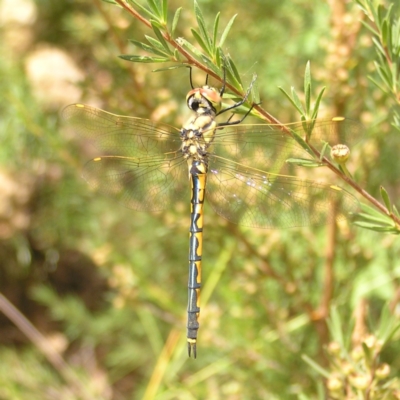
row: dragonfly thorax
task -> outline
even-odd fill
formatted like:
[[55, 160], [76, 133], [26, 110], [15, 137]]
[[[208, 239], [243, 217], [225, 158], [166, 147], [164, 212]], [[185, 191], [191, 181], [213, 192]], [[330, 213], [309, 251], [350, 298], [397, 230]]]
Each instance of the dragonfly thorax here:
[[185, 158], [196, 160], [206, 160], [208, 154], [207, 150], [211, 144], [214, 138], [215, 131], [217, 124], [212, 114], [204, 115], [206, 114], [197, 114], [189, 119], [185, 125], [182, 128], [180, 133], [182, 142], [181, 150]]

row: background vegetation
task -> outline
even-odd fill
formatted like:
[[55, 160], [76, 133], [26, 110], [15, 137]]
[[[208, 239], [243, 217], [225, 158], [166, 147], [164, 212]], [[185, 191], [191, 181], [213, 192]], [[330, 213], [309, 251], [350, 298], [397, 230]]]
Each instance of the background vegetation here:
[[[221, 11], [219, 36], [234, 14], [238, 15], [221, 49], [234, 59], [245, 89], [256, 71], [261, 107], [281, 122], [297, 121], [301, 116], [277, 87], [295, 87], [301, 98], [306, 61], [311, 60], [315, 94], [326, 85], [319, 116], [344, 115], [365, 124], [364, 138], [347, 165], [357, 183], [379, 202], [384, 187], [382, 204], [393, 211], [392, 216], [379, 216], [366, 208], [358, 223], [369, 230], [347, 224], [291, 230], [253, 230], [229, 224], [206, 206], [202, 311], [197, 360], [187, 359], [185, 331], [188, 207], [173, 206], [163, 216], [134, 212], [90, 190], [80, 178], [81, 167], [92, 153], [60, 122], [59, 113], [65, 105], [79, 101], [121, 114], [150, 118], [180, 126], [188, 116], [184, 99], [190, 87], [187, 69], [182, 68], [152, 73], [165, 64], [131, 63], [117, 55], [148, 55], [127, 40], [145, 41], [143, 35], [158, 36], [126, 9], [99, 1], [1, 0], [0, 117], [0, 399], [325, 399], [400, 399], [399, 321], [400, 271], [398, 238], [380, 231], [398, 233], [394, 205], [399, 195], [399, 122], [400, 14], [398, 2], [387, 2], [380, 8], [370, 0], [351, 1], [198, 1], [210, 34], [216, 14]], [[192, 37], [191, 27], [202, 33], [191, 1], [169, 0], [167, 9], [169, 30], [177, 8], [183, 7], [173, 37], [182, 37], [202, 50]], [[194, 69], [195, 84], [203, 85], [205, 73]], [[129, 5], [149, 19], [133, 2]], [[373, 206], [365, 197], [359, 196], [362, 203]]]

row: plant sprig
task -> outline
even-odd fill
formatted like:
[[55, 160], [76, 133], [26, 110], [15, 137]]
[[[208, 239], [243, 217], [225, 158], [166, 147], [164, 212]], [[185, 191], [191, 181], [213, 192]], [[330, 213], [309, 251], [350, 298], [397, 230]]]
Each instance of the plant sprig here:
[[[175, 33], [178, 26], [181, 8], [175, 12], [171, 26], [168, 20], [167, 5], [167, 0], [148, 0], [148, 8], [144, 7], [135, 0], [108, 0], [124, 8], [136, 18], [154, 32], [155, 37], [146, 36], [147, 43], [131, 40], [136, 47], [150, 54], [149, 56], [137, 55], [121, 55], [120, 57], [131, 62], [150, 63], [171, 63], [168, 67], [156, 70], [161, 70], [193, 66], [198, 68], [219, 81], [224, 83], [224, 67], [227, 75], [226, 86], [236, 97], [243, 98], [245, 92], [238, 69], [230, 54], [224, 54], [222, 47], [226, 40], [235, 20], [236, 14], [230, 19], [218, 41], [218, 33], [220, 21], [220, 13], [216, 15], [210, 35], [203, 14], [196, 0], [194, 0], [194, 11], [198, 29], [191, 29], [196, 45], [183, 38], [175, 37]], [[365, 224], [365, 219], [376, 217], [372, 215], [366, 217], [365, 208], [358, 225], [372, 229], [382, 231], [381, 224], [385, 221], [385, 232], [400, 233], [400, 218], [398, 214], [390, 210], [358, 185], [345, 170], [314, 149], [311, 150], [307, 141], [296, 135], [286, 126], [253, 101], [253, 114], [267, 122], [281, 126], [282, 132], [294, 137], [306, 150], [315, 156], [316, 164], [326, 166], [341, 179], [346, 182], [383, 214], [382, 220], [376, 226], [370, 221]], [[305, 101], [303, 105], [295, 89], [291, 88], [290, 95], [281, 88], [281, 90], [300, 114], [302, 120], [305, 124], [305, 130], [307, 137], [312, 134], [313, 122], [317, 119], [318, 111], [325, 88], [319, 92], [313, 106], [311, 97], [312, 93], [312, 86], [310, 64], [308, 63], [305, 70], [304, 85]], [[397, 31], [392, 29], [390, 35], [388, 28], [381, 29], [386, 33], [381, 35], [385, 43], [390, 43], [390, 55], [397, 55], [400, 50], [396, 43]], [[369, 12], [372, 17], [381, 21], [381, 26], [388, 25], [390, 10], [382, 18], [382, 9], [378, 12]], [[372, 0], [357, 0], [359, 5], [366, 4], [365, 11], [372, 10], [370, 6]], [[380, 30], [371, 28], [373, 33], [377, 34]], [[400, 115], [394, 119], [400, 122]], [[247, 110], [252, 105], [246, 103]], [[135, 7], [145, 15], [140, 14]], [[258, 98], [256, 93], [253, 98]], [[306, 166], [316, 166], [312, 164]]]
[[[122, 6], [138, 19], [152, 29], [156, 37], [145, 36], [148, 43], [131, 40], [132, 44], [151, 55], [147, 56], [139, 55], [120, 55], [122, 59], [133, 62], [148, 63], [175, 63], [171, 68], [178, 68], [189, 65], [197, 67], [216, 79], [222, 81], [222, 67], [226, 68], [228, 80], [227, 86], [240, 97], [244, 92], [243, 84], [234, 61], [229, 54], [224, 55], [222, 48], [233, 25], [236, 15], [230, 19], [219, 38], [218, 33], [220, 22], [220, 12], [215, 18], [211, 35], [209, 34], [203, 14], [197, 2], [194, 0], [194, 12], [199, 29], [191, 29], [192, 35], [199, 48], [193, 45], [187, 40], [183, 38], [176, 38], [175, 34], [181, 12], [181, 7], [176, 11], [170, 29], [169, 26], [166, 0], [148, 0], [148, 8], [145, 7], [135, 0], [106, 0]], [[142, 16], [134, 7], [143, 14]]]
[[354, 398], [366, 400], [371, 399], [395, 399], [400, 387], [400, 379], [390, 376], [390, 366], [380, 362], [380, 356], [384, 348], [388, 344], [400, 327], [398, 319], [389, 311], [389, 306], [385, 305], [382, 311], [379, 323], [373, 333], [366, 334], [357, 342], [352, 341], [349, 335], [355, 328], [347, 329], [348, 321], [343, 318], [335, 307], [331, 308], [330, 317], [328, 324], [331, 338], [331, 342], [327, 345], [326, 350], [329, 365], [323, 367], [306, 355], [302, 356], [303, 361], [307, 363], [313, 370], [327, 380], [327, 390], [329, 394], [329, 398], [336, 399]]
[[[400, 104], [400, 18], [393, 13], [394, 7], [393, 3], [386, 8], [383, 4], [376, 5], [373, 0], [355, 0], [358, 5], [367, 17], [368, 21], [362, 21], [363, 25], [371, 32], [373, 36], [372, 40], [377, 54], [377, 57], [374, 63], [377, 75], [377, 77], [373, 76], [369, 76], [370, 81], [374, 83], [381, 91], [391, 96], [394, 102], [399, 106]], [[393, 109], [393, 126], [400, 131], [400, 115], [398, 110]]]

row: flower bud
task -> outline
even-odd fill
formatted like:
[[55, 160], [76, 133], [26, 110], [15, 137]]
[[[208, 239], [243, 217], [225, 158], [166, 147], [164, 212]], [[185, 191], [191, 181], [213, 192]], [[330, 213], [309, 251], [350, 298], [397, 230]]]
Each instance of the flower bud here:
[[374, 348], [377, 343], [377, 339], [375, 335], [369, 334], [363, 341], [367, 348], [372, 349]]
[[330, 342], [327, 347], [327, 352], [331, 355], [336, 355], [340, 354], [341, 349], [339, 343], [332, 341], [334, 342]]
[[346, 361], [342, 361], [340, 365], [342, 371], [345, 376], [349, 375], [354, 371], [354, 367], [353, 366], [350, 362]]
[[332, 376], [328, 379], [327, 384], [327, 389], [330, 391], [338, 391], [342, 389], [343, 387], [343, 382], [336, 376]]
[[390, 372], [390, 367], [388, 364], [384, 363], [385, 364], [380, 364], [375, 371], [375, 375], [377, 379], [381, 380], [385, 379], [389, 376]]
[[349, 380], [352, 386], [360, 390], [364, 390], [369, 386], [370, 382], [370, 377], [366, 375], [357, 375], [349, 377]]
[[356, 346], [351, 352], [351, 358], [355, 361], [360, 361], [364, 356], [364, 351], [362, 347], [360, 346]]
[[339, 144], [334, 146], [333, 146], [331, 150], [331, 158], [336, 162], [339, 164], [345, 164], [348, 159], [350, 155], [350, 148], [343, 144]]

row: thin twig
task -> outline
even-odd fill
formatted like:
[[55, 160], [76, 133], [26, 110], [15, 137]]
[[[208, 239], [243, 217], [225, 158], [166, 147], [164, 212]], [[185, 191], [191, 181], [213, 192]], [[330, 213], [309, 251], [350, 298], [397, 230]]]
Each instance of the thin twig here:
[[12, 305], [4, 295], [0, 293], [0, 311], [11, 321], [17, 326], [20, 331], [24, 333], [27, 338], [40, 350], [50, 363], [70, 386], [75, 395], [83, 398], [87, 400], [93, 400], [93, 396], [86, 388], [78, 378], [74, 372], [69, 366], [58, 352], [51, 346], [49, 342], [30, 322], [17, 308]]

